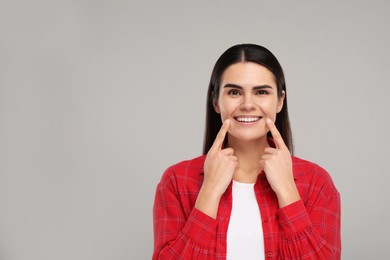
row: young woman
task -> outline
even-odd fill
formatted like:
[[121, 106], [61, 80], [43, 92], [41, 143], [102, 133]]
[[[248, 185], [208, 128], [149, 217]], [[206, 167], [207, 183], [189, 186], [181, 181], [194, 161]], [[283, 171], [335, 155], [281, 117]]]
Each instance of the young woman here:
[[287, 105], [287, 94], [283, 71], [276, 57], [266, 48], [251, 44], [242, 44], [231, 47], [223, 53], [216, 63], [212, 73], [208, 91], [204, 148], [204, 155], [172, 166], [167, 169], [157, 187], [154, 208], [154, 250], [153, 259], [292, 259], [340, 259], [341, 248], [340, 229], [340, 196], [328, 173], [318, 165], [292, 156], [292, 140]]

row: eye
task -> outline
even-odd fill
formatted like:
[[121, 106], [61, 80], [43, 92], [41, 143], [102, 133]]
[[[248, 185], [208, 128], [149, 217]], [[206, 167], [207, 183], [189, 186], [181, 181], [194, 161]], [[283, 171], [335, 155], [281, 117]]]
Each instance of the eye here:
[[235, 89], [232, 89], [228, 91], [228, 94], [231, 95], [240, 95], [239, 91]]
[[256, 93], [256, 95], [267, 95], [268, 93], [268, 91], [264, 90], [258, 90]]

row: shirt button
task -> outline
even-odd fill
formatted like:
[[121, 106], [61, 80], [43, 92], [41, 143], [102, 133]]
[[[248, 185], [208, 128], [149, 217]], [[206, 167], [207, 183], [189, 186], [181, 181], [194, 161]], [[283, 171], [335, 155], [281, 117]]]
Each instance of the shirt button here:
[[274, 257], [273, 256], [273, 253], [271, 251], [267, 253], [267, 257], [270, 258]]
[[266, 224], [268, 222], [268, 218], [264, 218], [263, 222], [264, 221]]

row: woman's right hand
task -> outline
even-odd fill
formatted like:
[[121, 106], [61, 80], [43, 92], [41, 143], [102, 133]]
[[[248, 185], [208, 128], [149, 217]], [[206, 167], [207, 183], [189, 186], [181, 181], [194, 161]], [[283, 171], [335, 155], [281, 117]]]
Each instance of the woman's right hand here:
[[232, 148], [228, 148], [222, 149], [226, 134], [230, 126], [230, 120], [226, 119], [222, 125], [220, 130], [214, 142], [207, 155], [204, 165], [204, 185], [210, 186], [213, 190], [221, 195], [223, 194], [230, 183], [233, 177], [233, 175], [238, 165], [237, 157], [234, 155], [234, 151]]
[[229, 185], [238, 166], [238, 162], [237, 158], [234, 154], [234, 150], [231, 148], [222, 149], [223, 143], [228, 130], [230, 126], [230, 120], [226, 118], [214, 142], [207, 155], [204, 165], [204, 180], [196, 202], [195, 207], [211, 217], [216, 218], [220, 198]]

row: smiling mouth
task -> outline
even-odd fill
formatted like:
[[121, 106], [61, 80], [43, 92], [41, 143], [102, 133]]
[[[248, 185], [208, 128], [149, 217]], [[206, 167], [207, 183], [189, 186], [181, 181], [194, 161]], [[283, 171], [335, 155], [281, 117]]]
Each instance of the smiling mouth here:
[[255, 116], [237, 116], [239, 117], [234, 117], [235, 120], [242, 123], [253, 123], [258, 121], [263, 117]]

